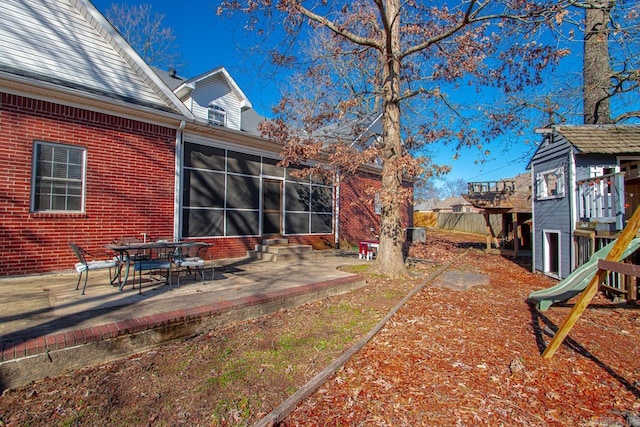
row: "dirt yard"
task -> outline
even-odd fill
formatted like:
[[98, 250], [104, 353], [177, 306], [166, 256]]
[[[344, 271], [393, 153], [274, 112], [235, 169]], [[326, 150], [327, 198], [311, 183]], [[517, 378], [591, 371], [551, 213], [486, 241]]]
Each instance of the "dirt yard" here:
[[428, 244], [413, 248], [412, 253], [428, 260], [414, 265], [415, 280], [393, 281], [367, 273], [365, 265], [354, 270], [367, 276], [367, 286], [353, 293], [335, 297], [186, 339], [119, 361], [77, 371], [5, 392], [0, 399], [0, 426], [45, 425], [173, 425], [252, 426], [367, 333], [392, 307], [440, 266], [452, 260], [448, 271], [475, 283], [454, 283], [438, 278], [412, 297], [372, 340], [312, 396], [302, 402], [283, 422], [288, 426], [412, 426], [495, 425], [640, 426], [640, 308], [635, 304], [614, 304], [600, 295], [590, 305], [553, 358], [546, 362], [539, 357], [552, 332], [568, 314], [571, 303], [539, 313], [526, 302], [529, 292], [550, 286], [555, 282], [509, 259], [483, 254], [481, 237], [428, 231]]

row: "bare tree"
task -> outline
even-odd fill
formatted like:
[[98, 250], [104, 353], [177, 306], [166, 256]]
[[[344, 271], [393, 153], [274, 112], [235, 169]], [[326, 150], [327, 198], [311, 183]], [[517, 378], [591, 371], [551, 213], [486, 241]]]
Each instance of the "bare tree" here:
[[181, 56], [175, 43], [176, 37], [172, 28], [163, 25], [164, 15], [152, 12], [152, 6], [148, 4], [134, 5], [124, 5], [112, 4], [105, 14], [107, 18], [141, 57], [147, 63], [165, 69], [178, 68], [184, 65], [184, 61]]
[[461, 178], [457, 178], [459, 179], [446, 180], [443, 184], [440, 190], [441, 194], [443, 198], [450, 197], [458, 197], [468, 192], [467, 181]]
[[[581, 123], [592, 124], [638, 122], [640, 118], [640, 57], [637, 53], [640, 49], [640, 3], [635, 0], [560, 0], [557, 5], [563, 9], [549, 35], [556, 38], [558, 45], [571, 50], [573, 59], [582, 54], [581, 67], [562, 67], [555, 73], [547, 76], [545, 85], [539, 87], [539, 92], [530, 91], [523, 97], [515, 93], [496, 114], [518, 113], [520, 124], [520, 133], [525, 134], [534, 126], [563, 123]], [[524, 138], [518, 138], [514, 143], [533, 142]]]
[[612, 77], [609, 52], [609, 24], [611, 12], [616, 0], [592, 0], [585, 4], [585, 25], [583, 67], [583, 111], [585, 124], [601, 124], [608, 123], [611, 119], [610, 100], [609, 96], [610, 88], [610, 82]]
[[[580, 1], [572, 0], [569, 5], [584, 10], [583, 101], [584, 123], [591, 124], [616, 123], [633, 118], [640, 118], [640, 110], [637, 104], [624, 102], [630, 97], [637, 100], [640, 87], [640, 60], [636, 52], [640, 45], [640, 5], [636, 2], [621, 0], [588, 0]], [[612, 112], [611, 101], [617, 102], [615, 117]]]
[[[545, 45], [540, 35], [545, 25], [555, 20], [560, 12], [555, 1], [503, 0], [461, 0], [457, 2], [424, 2], [392, 0], [328, 1], [320, 0], [316, 3], [297, 0], [255, 0], [239, 1], [229, 0], [222, 3], [220, 10], [241, 10], [250, 14], [249, 27], [262, 34], [261, 23], [281, 22], [289, 35], [298, 37], [298, 44], [287, 38], [272, 55], [277, 63], [294, 65], [300, 72], [294, 75], [293, 85], [304, 90], [286, 94], [276, 111], [280, 116], [264, 128], [266, 135], [285, 144], [285, 162], [325, 157], [329, 164], [351, 172], [363, 163], [380, 162], [382, 170], [380, 250], [376, 265], [379, 271], [394, 278], [406, 275], [402, 254], [403, 232], [400, 209], [411, 193], [403, 187], [403, 177], [441, 170], [426, 156], [412, 156], [427, 144], [449, 142], [456, 148], [474, 146], [484, 152], [483, 144], [505, 131], [505, 127], [517, 119], [515, 115], [494, 115], [490, 106], [498, 100], [498, 92], [512, 93], [542, 82], [542, 72], [567, 52]], [[381, 113], [382, 135], [380, 139], [345, 137], [324, 130], [351, 124], [350, 136], [361, 135], [366, 128], [365, 118], [376, 112]], [[480, 88], [491, 88], [482, 105], [477, 94]], [[296, 54], [301, 54], [307, 63], [296, 62]], [[311, 52], [308, 47], [313, 42], [320, 47]], [[258, 19], [263, 11], [266, 20]]]

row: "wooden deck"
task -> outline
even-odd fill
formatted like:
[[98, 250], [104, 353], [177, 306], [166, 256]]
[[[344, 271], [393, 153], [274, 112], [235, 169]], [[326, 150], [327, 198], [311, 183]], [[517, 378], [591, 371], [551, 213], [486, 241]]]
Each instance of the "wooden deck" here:
[[[461, 195], [475, 207], [480, 209], [485, 218], [486, 228], [487, 252], [496, 252], [506, 256], [531, 256], [531, 219], [532, 215], [530, 178], [526, 175], [521, 175], [515, 178], [496, 181], [472, 182], [468, 183], [468, 193]], [[490, 215], [502, 215], [502, 230], [493, 230], [490, 220]]]

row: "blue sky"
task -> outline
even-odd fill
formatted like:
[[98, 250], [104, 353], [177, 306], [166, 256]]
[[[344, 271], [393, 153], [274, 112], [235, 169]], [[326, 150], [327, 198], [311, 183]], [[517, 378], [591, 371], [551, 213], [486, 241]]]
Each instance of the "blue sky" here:
[[[151, 4], [153, 12], [164, 15], [164, 25], [172, 28], [177, 36], [176, 44], [187, 65], [178, 71], [179, 75], [190, 78], [220, 66], [225, 67], [253, 104], [254, 109], [263, 115], [270, 116], [270, 107], [278, 101], [277, 83], [274, 78], [256, 67], [256, 59], [247, 48], [247, 34], [243, 29], [244, 17], [239, 15], [231, 18], [216, 15], [217, 0], [184, 0], [178, 3], [166, 0], [90, 0], [103, 14], [113, 3], [134, 5]], [[489, 161], [484, 164], [476, 164], [478, 157], [477, 152], [471, 149], [462, 151], [458, 160], [454, 160], [454, 153], [452, 147], [443, 147], [433, 150], [433, 155], [437, 163], [452, 165], [452, 171], [445, 178], [449, 180], [462, 179], [466, 181], [486, 181], [512, 177], [525, 171], [528, 158], [525, 154], [532, 150], [532, 146], [513, 145], [507, 152], [494, 147]], [[531, 128], [532, 138], [536, 138]]]

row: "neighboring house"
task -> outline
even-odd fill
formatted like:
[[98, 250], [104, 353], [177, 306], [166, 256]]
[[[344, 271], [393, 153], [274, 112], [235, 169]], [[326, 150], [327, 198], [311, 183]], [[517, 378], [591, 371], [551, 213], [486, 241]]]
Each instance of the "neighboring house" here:
[[[380, 186], [380, 168], [363, 167], [359, 176], [341, 180], [338, 188], [333, 182], [313, 182], [292, 177], [291, 169], [277, 166], [281, 145], [258, 136], [258, 124], [263, 120], [223, 67], [190, 79], [181, 79], [174, 72], [164, 75], [145, 64], [88, 0], [7, 0], [0, 25], [0, 149], [3, 167], [0, 173], [0, 205], [3, 215], [0, 225], [0, 276], [68, 270], [75, 262], [67, 243], [74, 241], [98, 256], [106, 256], [105, 244], [124, 236], [195, 238], [213, 243], [214, 258], [243, 256], [266, 236], [283, 235], [293, 242], [313, 245], [317, 248], [333, 247], [338, 241], [370, 238], [370, 228], [380, 228], [375, 200], [360, 200], [365, 188]], [[409, 206], [405, 218], [411, 218]]]
[[414, 212], [432, 212], [433, 210], [436, 206], [438, 202], [438, 198], [434, 198], [432, 199], [424, 200], [419, 202], [414, 205]]
[[479, 212], [479, 209], [474, 208], [473, 205], [462, 197], [449, 197], [445, 199], [436, 203], [436, 204], [432, 209], [433, 212], [440, 212], [463, 213], [470, 213]]
[[555, 126], [537, 131], [543, 134], [542, 142], [530, 162], [534, 192], [533, 207], [534, 245], [533, 268], [554, 277], [565, 278], [577, 267], [587, 261], [594, 251], [611, 241], [624, 226], [625, 222], [640, 204], [640, 125], [577, 125], [573, 126]]

